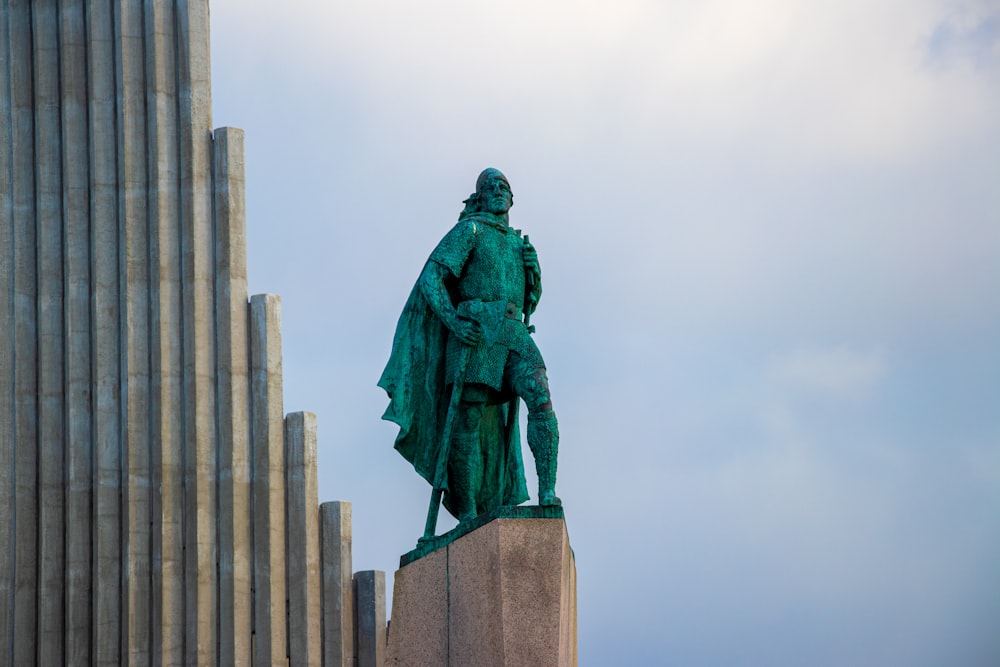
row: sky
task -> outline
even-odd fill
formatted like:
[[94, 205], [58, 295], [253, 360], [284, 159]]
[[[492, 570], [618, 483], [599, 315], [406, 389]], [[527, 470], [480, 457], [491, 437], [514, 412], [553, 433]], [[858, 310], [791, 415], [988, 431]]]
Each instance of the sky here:
[[392, 448], [396, 427], [379, 419], [388, 401], [376, 383], [389, 354], [396, 318], [428, 254], [454, 222], [483, 167], [503, 169], [515, 192], [510, 224], [528, 233], [541, 258], [544, 295], [532, 321], [547, 367], [562, 435], [558, 487], [577, 564], [580, 665], [994, 666], [1000, 664], [1000, 185], [1000, 4], [995, 0], [677, 0], [511, 0], [507, 2], [361, 0], [213, 0], [212, 7], [213, 124], [245, 128], [250, 289], [282, 296], [285, 411], [310, 410], [319, 416], [319, 499], [353, 502], [354, 569], [394, 570], [422, 532], [430, 488]]

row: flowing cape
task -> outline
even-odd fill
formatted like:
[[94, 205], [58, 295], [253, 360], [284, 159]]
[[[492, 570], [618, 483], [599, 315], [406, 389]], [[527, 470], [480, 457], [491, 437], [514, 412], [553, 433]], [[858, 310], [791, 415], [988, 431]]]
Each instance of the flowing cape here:
[[[397, 424], [401, 428], [395, 440], [395, 449], [433, 486], [436, 467], [441, 448], [451, 388], [445, 381], [445, 354], [448, 332], [444, 325], [429, 307], [420, 289], [419, 281], [411, 291], [398, 321], [390, 358], [377, 384], [387, 392], [390, 402], [381, 418]], [[520, 447], [519, 425], [514, 423], [507, 429], [507, 416], [511, 403], [486, 406], [480, 429], [480, 437], [483, 456], [483, 482], [476, 499], [477, 513], [482, 513], [503, 505], [517, 505], [528, 499]], [[445, 479], [444, 484], [444, 506], [458, 518]]]

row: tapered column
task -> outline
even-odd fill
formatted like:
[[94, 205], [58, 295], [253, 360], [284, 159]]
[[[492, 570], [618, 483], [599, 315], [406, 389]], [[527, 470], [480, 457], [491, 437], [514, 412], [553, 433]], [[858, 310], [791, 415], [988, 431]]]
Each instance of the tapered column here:
[[290, 663], [297, 665], [321, 665], [320, 627], [321, 622], [319, 543], [319, 516], [316, 458], [316, 416], [308, 412], [297, 412], [285, 416], [286, 495], [286, 561], [288, 588], [288, 638]]
[[63, 599], [64, 583], [63, 501], [64, 415], [63, 263], [62, 190], [59, 71], [59, 30], [56, 0], [36, 0], [32, 5], [32, 40], [34, 68], [35, 144], [38, 307], [38, 512], [38, 602], [37, 657], [41, 664], [58, 664], [63, 662]]
[[325, 502], [320, 507], [320, 536], [322, 567], [322, 613], [323, 663], [325, 667], [353, 667], [354, 651], [354, 614], [352, 574], [352, 506], [349, 501]]
[[280, 299], [273, 295], [254, 295], [250, 301], [251, 397], [254, 590], [254, 660], [257, 665], [284, 664], [286, 657], [285, 502], [280, 323]]
[[121, 429], [121, 365], [117, 187], [116, 170], [114, 17], [109, 3], [89, 0], [87, 10], [88, 41], [91, 47], [88, 62], [90, 142], [91, 247], [92, 275], [91, 314], [93, 342], [92, 372], [95, 451], [94, 462], [93, 532], [92, 659], [96, 665], [115, 665], [121, 663], [120, 648], [122, 611], [121, 606]]
[[[0, 538], [9, 548], [0, 551], [0, 661], [9, 661], [13, 642], [10, 625], [14, 610], [14, 526], [14, 489], [15, 449], [12, 428], [9, 437], [0, 437]], [[12, 136], [10, 131], [0, 130], [0, 254], [0, 341], [13, 340], [14, 315], [13, 294], [15, 270], [13, 260], [14, 240]], [[0, 128], [12, 128], [12, 116], [10, 2], [0, 5], [0, 79]], [[0, 345], [0, 410], [4, 410], [4, 419], [10, 421], [10, 409], [14, 404], [13, 378], [15, 353], [11, 345]]]
[[90, 662], [91, 582], [91, 504], [93, 440], [91, 412], [91, 389], [90, 248], [87, 101], [87, 53], [83, 0], [61, 0], [59, 8], [60, 30], [61, 112], [64, 236], [64, 273], [65, 405], [66, 422], [65, 445], [65, 562], [64, 657], [67, 664], [86, 664]]
[[12, 664], [32, 664], [36, 658], [37, 634], [38, 537], [37, 366], [37, 312], [36, 225], [34, 165], [33, 70], [31, 40], [31, 7], [29, 1], [10, 2], [8, 39], [14, 56], [11, 60], [11, 152], [13, 157], [12, 186], [13, 212], [13, 335], [14, 365], [13, 380], [14, 402], [11, 418], [14, 453], [13, 477], [14, 483], [13, 507], [15, 528], [9, 548], [14, 558], [13, 595], [14, 599]]
[[151, 650], [154, 664], [184, 664], [184, 569], [183, 526], [184, 512], [183, 409], [181, 278], [178, 134], [178, 121], [176, 2], [145, 2], [148, 165], [148, 194], [151, 266], [155, 268], [150, 286], [151, 328], [150, 358], [152, 375], [150, 420], [152, 433], [151, 474], [158, 482], [152, 492], [151, 587], [153, 596]]
[[216, 526], [214, 522], [216, 494], [215, 362], [214, 313], [214, 250], [212, 220], [211, 102], [209, 72], [208, 3], [196, 0], [177, 0], [177, 26], [181, 48], [177, 52], [177, 70], [179, 95], [179, 161], [181, 218], [183, 331], [185, 461], [185, 660], [187, 664], [206, 663], [214, 659], [217, 639], [215, 622], [218, 607]]
[[216, 250], [217, 337], [219, 344], [217, 360], [219, 441], [219, 617], [220, 647], [219, 660], [221, 664], [250, 664], [251, 622], [250, 520], [250, 464], [247, 308], [247, 287], [245, 233], [244, 139], [242, 130], [222, 127], [214, 132], [214, 154]]
[[385, 573], [381, 571], [362, 571], [354, 574], [355, 600], [357, 617], [356, 636], [356, 664], [360, 667], [383, 667], [386, 651], [386, 615], [385, 592]]
[[122, 523], [123, 578], [122, 583], [122, 658], [131, 662], [147, 658], [150, 650], [150, 445], [149, 421], [150, 393], [149, 343], [149, 257], [146, 174], [146, 139], [143, 12], [140, 4], [127, 0], [115, 0], [116, 121], [118, 184], [120, 313], [121, 317], [123, 427], [122, 432]]

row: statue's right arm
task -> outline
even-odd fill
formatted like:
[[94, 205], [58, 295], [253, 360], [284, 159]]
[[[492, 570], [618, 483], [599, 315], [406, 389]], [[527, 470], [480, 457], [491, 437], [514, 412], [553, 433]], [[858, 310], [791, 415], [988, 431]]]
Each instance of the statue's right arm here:
[[445, 280], [449, 273], [449, 268], [432, 260], [426, 263], [419, 279], [420, 290], [431, 309], [448, 329], [467, 345], [475, 345], [482, 338], [482, 330], [479, 324], [459, 317], [445, 285]]

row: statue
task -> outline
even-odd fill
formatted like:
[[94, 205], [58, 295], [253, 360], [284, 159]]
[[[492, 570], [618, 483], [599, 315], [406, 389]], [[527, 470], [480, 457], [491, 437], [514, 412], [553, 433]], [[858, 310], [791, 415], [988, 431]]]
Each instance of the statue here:
[[382, 418], [400, 425], [394, 446], [434, 488], [423, 541], [433, 538], [442, 494], [444, 505], [462, 524], [497, 507], [520, 504], [528, 499], [524, 476], [517, 416], [518, 401], [524, 399], [528, 410], [527, 440], [537, 468], [540, 506], [562, 505], [555, 493], [558, 441], [557, 422], [550, 397], [545, 365], [527, 323], [542, 293], [538, 255], [526, 236], [509, 226], [508, 215], [513, 199], [508, 180], [498, 169], [484, 169], [457, 222], [432, 252], [407, 301], [397, 325], [390, 358], [379, 382], [391, 401]]

